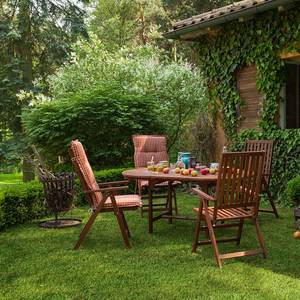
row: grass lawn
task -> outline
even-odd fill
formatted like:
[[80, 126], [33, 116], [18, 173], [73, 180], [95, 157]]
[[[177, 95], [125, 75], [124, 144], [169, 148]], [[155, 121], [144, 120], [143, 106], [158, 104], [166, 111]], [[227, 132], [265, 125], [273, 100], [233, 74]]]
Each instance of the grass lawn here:
[[[71, 250], [81, 229], [81, 227], [57, 230], [42, 229], [38, 227], [36, 222], [15, 227], [0, 234], [0, 299], [7, 299], [300, 299], [300, 241], [292, 238], [294, 229], [291, 209], [279, 209], [281, 218], [277, 219], [271, 214], [260, 214], [260, 222], [268, 252], [268, 258], [265, 260], [259, 256], [246, 257], [226, 261], [221, 270], [216, 267], [211, 246], [203, 246], [196, 255], [191, 253], [191, 245], [194, 228], [194, 222], [175, 221], [171, 226], [165, 220], [155, 223], [153, 235], [147, 234], [147, 218], [141, 218], [139, 212], [130, 212], [126, 214], [132, 235], [132, 250], [125, 250], [113, 214], [101, 214], [78, 252]], [[257, 246], [254, 226], [246, 222], [239, 250]], [[182, 213], [191, 213], [191, 208], [199, 203], [195, 197], [179, 193], [179, 208]], [[87, 209], [79, 208], [72, 212], [72, 217], [82, 217], [86, 223], [88, 215]], [[220, 246], [222, 250], [230, 250], [238, 247], [227, 243]]]
[[4, 174], [0, 173], [0, 188], [1, 186], [1, 185], [12, 184], [16, 184], [22, 182], [22, 173], [6, 174]]

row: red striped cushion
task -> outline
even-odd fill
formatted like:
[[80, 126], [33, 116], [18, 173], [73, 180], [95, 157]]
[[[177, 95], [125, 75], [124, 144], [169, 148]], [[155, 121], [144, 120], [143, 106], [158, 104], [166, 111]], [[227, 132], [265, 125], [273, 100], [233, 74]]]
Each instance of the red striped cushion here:
[[134, 157], [135, 167], [147, 167], [147, 162], [151, 161], [152, 157], [153, 157], [155, 163], [162, 161], [168, 161], [169, 159], [167, 151], [166, 138], [165, 136], [153, 135], [133, 135], [133, 141], [135, 150]]
[[[138, 195], [132, 194], [134, 195], [116, 195], [115, 197], [117, 204], [118, 207], [140, 207], [142, 206], [141, 197]], [[113, 208], [110, 197], [105, 201], [104, 208]]]

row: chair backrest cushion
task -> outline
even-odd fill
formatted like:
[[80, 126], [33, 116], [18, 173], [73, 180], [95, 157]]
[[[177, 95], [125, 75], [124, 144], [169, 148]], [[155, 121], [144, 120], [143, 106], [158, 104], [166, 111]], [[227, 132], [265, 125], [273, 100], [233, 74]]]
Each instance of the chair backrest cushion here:
[[166, 137], [162, 135], [133, 135], [134, 153], [134, 159], [135, 167], [147, 167], [147, 162], [151, 161], [152, 157], [155, 163], [162, 161], [168, 161], [169, 159], [167, 149]]
[[[77, 140], [72, 140], [70, 148], [70, 154], [73, 165], [76, 172], [80, 180], [81, 185], [84, 191], [99, 190], [99, 186], [98, 185], [91, 167], [82, 144]], [[97, 192], [93, 193], [89, 193], [85, 195], [91, 207], [96, 207], [100, 202], [103, 198], [102, 192]]]
[[262, 151], [257, 151], [253, 152], [231, 152], [223, 153], [219, 169], [216, 196], [215, 209], [215, 218], [217, 213], [216, 209], [253, 207], [256, 213], [257, 213], [259, 201], [264, 158], [265, 153]]
[[273, 140], [247, 140], [245, 146], [245, 151], [265, 151], [265, 157], [263, 173], [267, 183], [269, 182], [271, 171], [272, 165], [273, 147], [274, 143]]

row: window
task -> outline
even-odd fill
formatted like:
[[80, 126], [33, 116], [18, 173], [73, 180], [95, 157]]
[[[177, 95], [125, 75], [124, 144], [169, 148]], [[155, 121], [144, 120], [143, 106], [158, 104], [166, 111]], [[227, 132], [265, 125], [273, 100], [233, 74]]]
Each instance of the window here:
[[288, 129], [295, 128], [300, 128], [300, 59], [298, 63], [296, 60], [286, 64], [286, 82], [282, 90], [281, 95], [283, 100], [280, 106], [280, 127]]

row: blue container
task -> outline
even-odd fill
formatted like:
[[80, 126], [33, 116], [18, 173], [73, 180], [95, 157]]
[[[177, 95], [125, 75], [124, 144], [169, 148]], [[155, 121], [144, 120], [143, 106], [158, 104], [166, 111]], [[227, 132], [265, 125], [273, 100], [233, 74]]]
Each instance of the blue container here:
[[191, 153], [189, 152], [179, 152], [178, 155], [178, 161], [182, 161], [185, 165], [185, 168], [189, 168]]

